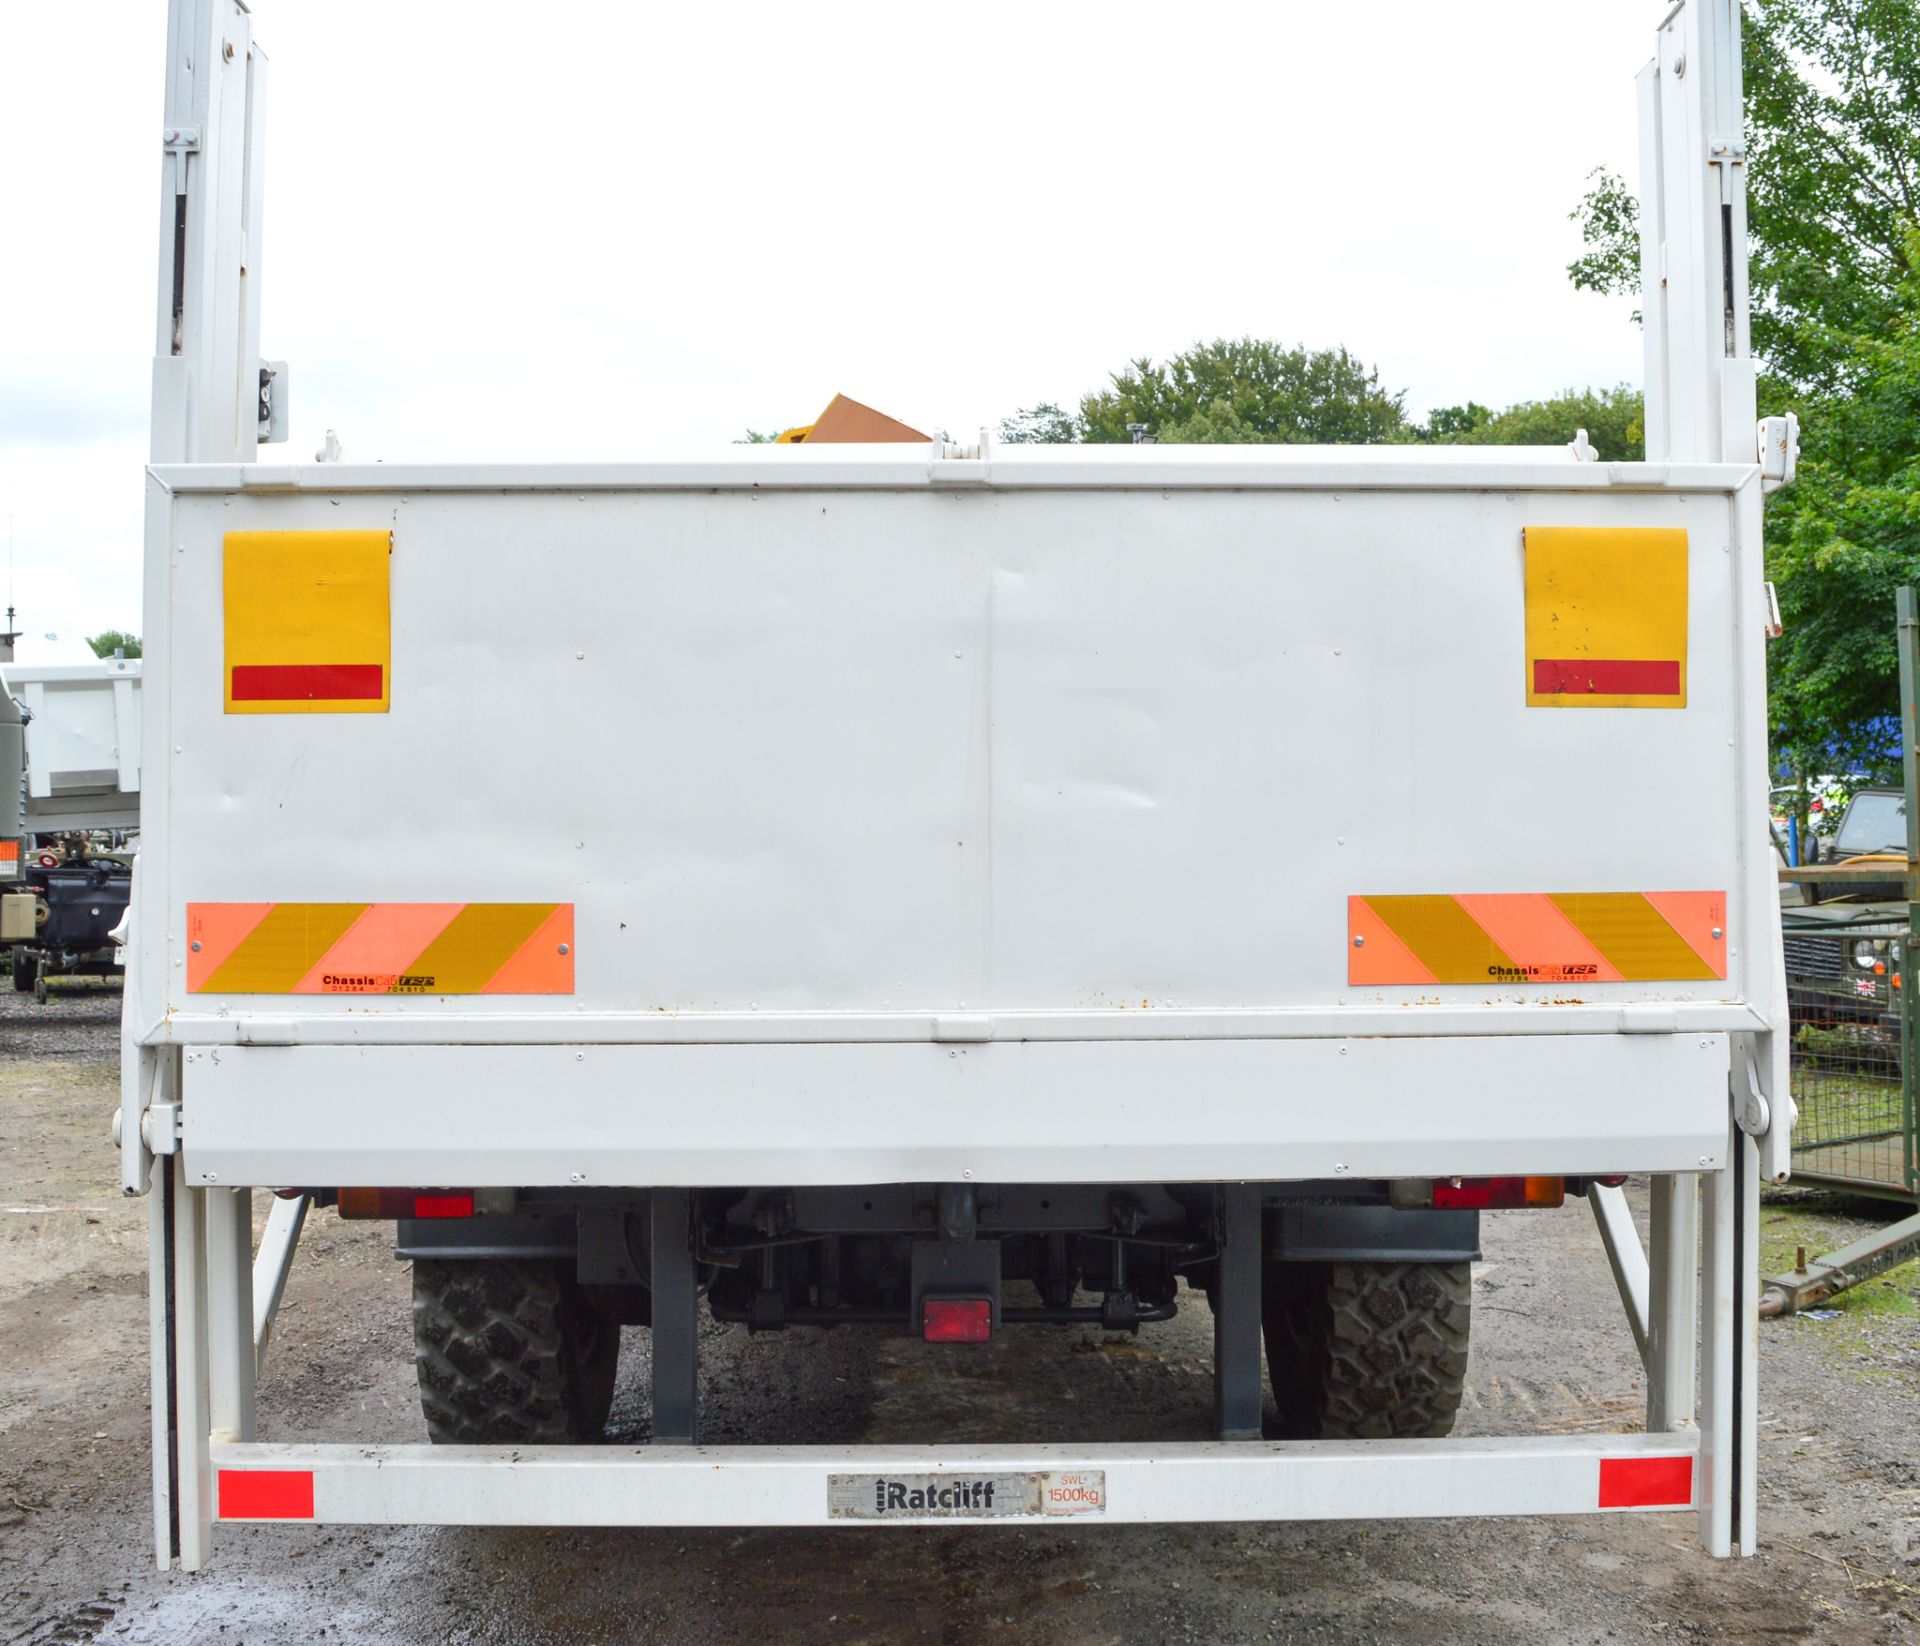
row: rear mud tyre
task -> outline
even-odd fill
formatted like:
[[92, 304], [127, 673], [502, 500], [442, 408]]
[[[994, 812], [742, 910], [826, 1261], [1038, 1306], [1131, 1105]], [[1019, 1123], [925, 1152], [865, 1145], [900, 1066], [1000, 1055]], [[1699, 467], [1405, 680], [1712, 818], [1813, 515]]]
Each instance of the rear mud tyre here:
[[25, 993], [34, 991], [39, 974], [38, 966], [32, 954], [24, 948], [16, 946], [10, 952], [11, 976], [12, 987], [15, 992]]
[[617, 1369], [620, 1327], [575, 1281], [568, 1266], [541, 1259], [415, 1260], [413, 1268], [413, 1324], [420, 1399], [431, 1441], [438, 1444], [573, 1443], [598, 1439], [610, 1410]]
[[1461, 1263], [1268, 1264], [1264, 1279], [1263, 1324], [1280, 1437], [1344, 1439], [1441, 1437], [1451, 1432], [1463, 1392], [1468, 1361], [1471, 1264]]

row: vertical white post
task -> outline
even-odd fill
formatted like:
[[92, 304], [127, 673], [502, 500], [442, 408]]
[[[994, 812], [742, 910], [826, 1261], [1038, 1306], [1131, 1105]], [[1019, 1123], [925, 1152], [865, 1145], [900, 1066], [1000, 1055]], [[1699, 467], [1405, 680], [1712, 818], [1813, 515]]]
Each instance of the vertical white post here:
[[1670, 1432], [1695, 1422], [1700, 1244], [1700, 1198], [1698, 1178], [1685, 1174], [1663, 1174], [1653, 1177], [1650, 1188], [1650, 1313], [1647, 1362], [1649, 1376], [1647, 1428], [1652, 1432]]
[[1658, 59], [1647, 64], [1635, 81], [1639, 107], [1640, 213], [1644, 379], [1643, 422], [1647, 460], [1664, 461], [1670, 452], [1669, 342], [1667, 320], [1667, 237], [1664, 189], [1661, 78]]
[[252, 1291], [252, 1189], [246, 1188], [205, 1190], [206, 1211], [209, 1420], [212, 1437], [224, 1442], [249, 1442], [254, 1438], [256, 1369]]
[[[162, 1572], [171, 1568], [174, 1551], [172, 1529], [172, 1486], [173, 1468], [171, 1378], [172, 1327], [170, 1286], [171, 1252], [171, 1179], [173, 1156], [159, 1156], [153, 1161], [148, 1188], [150, 1387], [155, 1565]], [[138, 1115], [123, 1116], [123, 1125], [138, 1126]]]
[[177, 1155], [170, 1158], [174, 1168], [173, 1219], [175, 1458], [178, 1511], [178, 1551], [182, 1570], [199, 1571], [210, 1559], [212, 1482], [209, 1452], [210, 1430], [207, 1354], [206, 1191], [188, 1188]]
[[1739, 0], [1682, 0], [1664, 21], [1657, 35], [1657, 57], [1641, 78], [1643, 314], [1646, 318], [1648, 459], [1654, 461], [1750, 463], [1756, 461], [1754, 369], [1749, 354], [1745, 184]]
[[1758, 1234], [1758, 1156], [1752, 1140], [1729, 1126], [1727, 1164], [1704, 1177], [1704, 1235], [1701, 1298], [1701, 1454], [1699, 1492], [1700, 1535], [1710, 1554], [1753, 1554], [1757, 1417], [1754, 1361], [1757, 1348]]
[[167, 73], [162, 117], [161, 230], [150, 452], [154, 463], [251, 461], [257, 454], [259, 431], [259, 267], [262, 155], [254, 148], [264, 129], [265, 60], [252, 42], [250, 14], [243, 0], [172, 0], [169, 10]]

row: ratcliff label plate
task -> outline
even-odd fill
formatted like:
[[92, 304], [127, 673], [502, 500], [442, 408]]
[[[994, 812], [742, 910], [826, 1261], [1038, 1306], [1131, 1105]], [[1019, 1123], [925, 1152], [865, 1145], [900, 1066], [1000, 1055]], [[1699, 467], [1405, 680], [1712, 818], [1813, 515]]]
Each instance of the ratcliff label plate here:
[[829, 1518], [886, 1521], [941, 1519], [971, 1520], [1010, 1517], [1097, 1514], [1105, 1509], [1104, 1470], [960, 1473], [832, 1474], [828, 1481]]

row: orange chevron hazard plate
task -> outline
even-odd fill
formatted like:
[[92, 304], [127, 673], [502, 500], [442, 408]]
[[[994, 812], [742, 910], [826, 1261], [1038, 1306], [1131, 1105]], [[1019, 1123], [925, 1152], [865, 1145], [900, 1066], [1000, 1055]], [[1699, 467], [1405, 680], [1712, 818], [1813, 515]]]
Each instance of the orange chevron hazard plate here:
[[570, 994], [574, 992], [573, 905], [544, 903], [196, 903], [187, 905], [187, 988], [193, 994], [339, 994], [496, 995]]
[[1726, 898], [1722, 892], [1614, 892], [1350, 896], [1349, 901], [1348, 981], [1352, 985], [1583, 983], [1634, 981], [1705, 981], [1727, 977]]

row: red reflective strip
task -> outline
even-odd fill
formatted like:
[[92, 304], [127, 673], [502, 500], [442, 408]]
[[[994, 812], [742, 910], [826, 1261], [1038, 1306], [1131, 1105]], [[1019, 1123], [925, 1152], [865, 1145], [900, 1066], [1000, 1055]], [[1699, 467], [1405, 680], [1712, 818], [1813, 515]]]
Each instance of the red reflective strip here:
[[1678, 660], [1563, 660], [1535, 659], [1533, 691], [1537, 694], [1614, 694], [1679, 695], [1681, 666]]
[[1660, 1457], [1604, 1458], [1600, 1461], [1598, 1508], [1605, 1509], [1648, 1507], [1684, 1507], [1691, 1504], [1693, 1495], [1693, 1458], [1686, 1456], [1664, 1456]]
[[222, 1469], [218, 1471], [218, 1517], [223, 1520], [312, 1520], [314, 1516], [314, 1481], [312, 1471]]
[[232, 697], [234, 701], [353, 700], [379, 700], [382, 695], [383, 666], [378, 664], [321, 664], [313, 665], [235, 665], [232, 670]]
[[417, 1218], [464, 1218], [473, 1216], [473, 1196], [469, 1194], [454, 1195], [420, 1195], [413, 1198], [412, 1215]]

